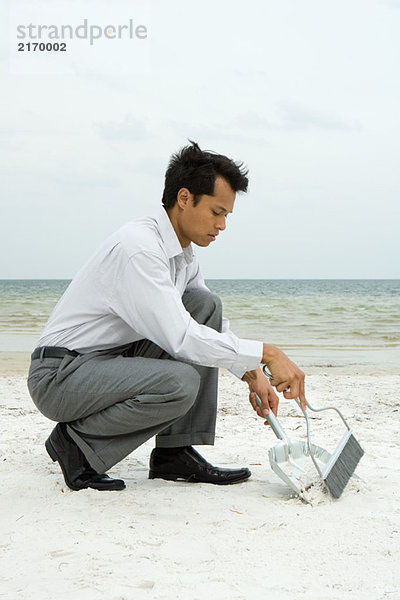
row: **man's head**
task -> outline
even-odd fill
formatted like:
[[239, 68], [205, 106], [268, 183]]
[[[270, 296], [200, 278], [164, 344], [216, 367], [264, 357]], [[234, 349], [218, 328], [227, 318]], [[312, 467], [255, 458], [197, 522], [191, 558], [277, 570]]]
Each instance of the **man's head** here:
[[167, 210], [173, 207], [177, 200], [178, 191], [182, 188], [187, 188], [194, 197], [195, 206], [200, 200], [203, 194], [212, 195], [214, 191], [215, 178], [219, 175], [225, 179], [235, 193], [239, 191], [246, 192], [248, 184], [247, 172], [242, 163], [237, 163], [223, 155], [201, 150], [197, 143], [191, 141], [190, 145], [184, 147], [178, 152], [172, 155], [165, 176], [165, 185], [162, 200], [163, 205]]
[[183, 148], [171, 157], [165, 176], [165, 185], [162, 202], [168, 213], [175, 230], [183, 247], [187, 246], [191, 241], [201, 246], [207, 246], [221, 230], [225, 229], [225, 219], [228, 213], [232, 212], [237, 191], [247, 192], [248, 183], [247, 172], [242, 163], [236, 163], [225, 156], [206, 151], [202, 151], [194, 141], [188, 146]]

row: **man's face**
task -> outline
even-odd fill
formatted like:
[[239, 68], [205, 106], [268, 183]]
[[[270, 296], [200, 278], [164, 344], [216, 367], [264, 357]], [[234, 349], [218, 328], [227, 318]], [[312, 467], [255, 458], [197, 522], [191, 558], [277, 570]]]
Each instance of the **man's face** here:
[[[189, 193], [186, 203], [179, 202], [180, 210], [177, 222], [177, 234], [182, 247], [187, 247], [191, 241], [199, 246], [205, 247], [215, 240], [220, 231], [224, 230], [226, 226], [226, 218], [229, 213], [232, 213], [235, 200], [235, 193], [224, 178], [217, 176], [215, 180], [214, 191], [214, 195], [202, 195], [197, 205], [193, 207], [193, 195]], [[180, 194], [184, 191], [180, 189]]]

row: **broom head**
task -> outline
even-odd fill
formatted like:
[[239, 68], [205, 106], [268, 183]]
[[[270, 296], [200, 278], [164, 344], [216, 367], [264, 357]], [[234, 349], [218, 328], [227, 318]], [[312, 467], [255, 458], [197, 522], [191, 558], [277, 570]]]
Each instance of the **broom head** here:
[[342, 439], [326, 466], [322, 474], [323, 481], [331, 495], [335, 498], [339, 498], [346, 486], [349, 480], [353, 474], [364, 452], [349, 428]]

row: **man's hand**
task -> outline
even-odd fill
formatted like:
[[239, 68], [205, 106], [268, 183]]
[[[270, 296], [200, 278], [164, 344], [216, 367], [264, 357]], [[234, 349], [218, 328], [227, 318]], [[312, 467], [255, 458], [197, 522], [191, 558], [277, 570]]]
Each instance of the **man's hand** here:
[[299, 398], [303, 410], [306, 410], [305, 385], [305, 375], [297, 365], [290, 360], [285, 353], [275, 346], [263, 344], [263, 352], [262, 363], [266, 365], [273, 377], [270, 383], [275, 387], [278, 392], [283, 392], [284, 397], [287, 399]]
[[[270, 383], [260, 369], [259, 369], [246, 373], [242, 379], [248, 383], [250, 392], [249, 395], [249, 400], [253, 408], [259, 416], [264, 418], [268, 414], [270, 409], [277, 415], [279, 400]], [[263, 409], [261, 410], [256, 401], [256, 395], [260, 398]], [[265, 424], [269, 424], [266, 421]]]

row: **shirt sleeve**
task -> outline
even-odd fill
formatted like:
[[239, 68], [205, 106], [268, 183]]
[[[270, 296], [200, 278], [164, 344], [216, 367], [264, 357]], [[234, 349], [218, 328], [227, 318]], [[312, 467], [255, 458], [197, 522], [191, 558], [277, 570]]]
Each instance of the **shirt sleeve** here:
[[[188, 282], [186, 289], [205, 289], [211, 293], [211, 291], [206, 284], [201, 272], [197, 262], [195, 273], [191, 279]], [[222, 316], [222, 322], [221, 333], [226, 333], [236, 337], [230, 330], [229, 320]], [[251, 340], [252, 344], [258, 344], [258, 350], [257, 350], [259, 359], [258, 364], [252, 368], [257, 368], [262, 358], [263, 347], [262, 342], [256, 342]], [[231, 368], [230, 371], [237, 377], [241, 379], [246, 371], [252, 369], [241, 369]], [[239, 340], [241, 338], [236, 338]]]
[[110, 310], [121, 318], [133, 329], [145, 338], [160, 346], [174, 358], [206, 366], [227, 368], [240, 378], [246, 371], [258, 368], [262, 355], [262, 343], [237, 337], [229, 330], [223, 333], [196, 322], [184, 306], [180, 295], [170, 278], [169, 265], [166, 259], [156, 253], [140, 251], [129, 258], [116, 283], [110, 299]]

